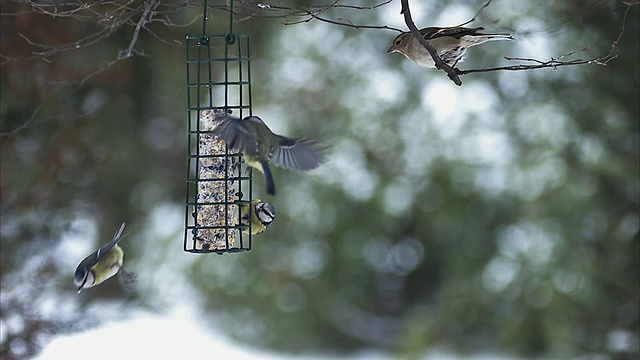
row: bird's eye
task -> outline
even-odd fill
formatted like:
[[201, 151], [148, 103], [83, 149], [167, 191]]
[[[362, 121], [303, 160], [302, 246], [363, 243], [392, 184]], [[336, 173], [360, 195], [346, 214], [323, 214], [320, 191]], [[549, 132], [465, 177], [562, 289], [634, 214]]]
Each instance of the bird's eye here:
[[401, 41], [399, 38], [397, 41], [396, 39], [395, 45], [400, 45]]

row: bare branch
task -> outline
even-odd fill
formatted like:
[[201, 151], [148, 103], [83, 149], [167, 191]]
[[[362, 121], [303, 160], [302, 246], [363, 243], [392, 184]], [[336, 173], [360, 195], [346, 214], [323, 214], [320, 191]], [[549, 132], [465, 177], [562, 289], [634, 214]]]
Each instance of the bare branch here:
[[68, 82], [50, 81], [42, 85], [42, 90], [39, 103], [32, 112], [30, 117], [19, 126], [9, 131], [4, 131], [0, 132], [0, 138], [2, 138], [2, 142], [0, 148], [3, 148], [15, 135], [24, 130], [32, 127], [36, 125], [36, 119], [38, 123], [42, 122], [60, 119], [79, 118], [90, 115], [93, 113], [92, 111], [80, 113], [76, 112], [69, 112], [69, 113], [52, 116], [37, 118], [44, 106], [46, 101], [51, 95], [50, 88], [54, 89], [53, 93], [60, 91], [62, 85], [68, 84]]
[[[159, 23], [166, 26], [186, 27], [201, 19], [202, 15], [194, 15], [189, 22], [182, 24], [175, 23], [169, 16], [173, 13], [191, 6], [203, 6], [202, 0], [186, 0], [170, 3], [154, 0], [113, 0], [99, 0], [88, 2], [80, 0], [68, 0], [64, 2], [41, 3], [34, 0], [19, 0], [19, 2], [30, 6], [33, 12], [57, 18], [66, 17], [81, 21], [93, 22], [102, 26], [99, 31], [67, 44], [57, 45], [41, 44], [24, 34], [17, 34], [28, 44], [38, 49], [26, 57], [15, 57], [0, 53], [1, 65], [11, 62], [29, 59], [38, 59], [48, 62], [56, 54], [88, 47], [110, 36], [117, 31], [126, 27], [133, 27], [133, 32], [128, 47], [118, 52], [117, 57], [96, 71], [86, 76], [79, 83], [80, 87], [89, 79], [122, 60], [134, 55], [147, 56], [144, 52], [135, 48], [142, 29], [158, 40], [173, 46], [183, 46], [179, 40], [163, 39], [148, 26], [152, 23]], [[339, 0], [333, 0], [327, 5], [296, 7], [261, 4], [251, 0], [235, 0], [234, 13], [238, 22], [256, 17], [267, 18], [285, 18], [283, 25], [292, 25], [311, 22], [315, 20], [329, 24], [360, 29], [381, 29], [402, 32], [402, 29], [381, 25], [358, 25], [343, 17], [333, 18], [328, 14], [331, 9], [364, 10], [375, 10], [392, 3], [393, 0], [383, 0], [368, 6], [341, 4]], [[627, 16], [631, 7], [639, 5], [640, 1], [622, 0], [626, 7], [621, 30], [608, 55], [585, 60], [581, 59], [566, 61], [561, 60], [575, 53], [571, 53], [547, 60], [527, 59], [512, 57], [506, 60], [526, 62], [521, 64], [491, 68], [462, 70], [450, 67], [440, 59], [434, 48], [420, 36], [417, 28], [413, 22], [407, 0], [401, 0], [402, 8], [406, 24], [412, 33], [433, 58], [437, 68], [443, 70], [454, 83], [461, 85], [460, 75], [478, 72], [523, 70], [543, 68], [555, 68], [568, 65], [595, 64], [605, 65], [614, 58], [614, 51], [624, 34]], [[473, 22], [487, 8], [491, 5], [492, 0], [487, 0], [471, 19], [459, 26]], [[210, 9], [229, 12], [228, 4], [209, 4]], [[15, 16], [25, 11], [19, 11], [14, 13], [2, 13], [1, 16]]]
[[338, 4], [338, 1], [335, 1], [330, 5], [320, 9], [314, 10], [297, 10], [301, 13], [309, 17], [296, 21], [283, 22], [282, 25], [288, 26], [289, 25], [295, 25], [303, 23], [307, 23], [315, 19], [316, 20], [330, 24], [349, 27], [357, 29], [380, 29], [393, 30], [399, 32], [403, 32], [403, 30], [385, 25], [357, 25], [348, 20], [344, 21], [333, 20], [318, 16], [331, 8], [345, 8], [359, 10], [373, 10], [388, 4], [394, 0], [388, 0], [372, 6], [364, 7], [366, 6], [344, 5]]
[[152, 0], [149, 2], [145, 1], [144, 5], [145, 9], [138, 22], [137, 23], [132, 39], [126, 53], [125, 57], [130, 57], [132, 53], [134, 45], [136, 44], [139, 34], [140, 30], [143, 26], [149, 19], [153, 17], [153, 12], [160, 3], [156, 0]]
[[12, 61], [24, 60], [28, 59], [39, 58], [47, 62], [50, 62], [49, 57], [62, 52], [84, 48], [94, 44], [111, 35], [128, 22], [133, 16], [137, 14], [138, 10], [133, 10], [121, 17], [116, 17], [111, 25], [104, 27], [99, 31], [74, 42], [61, 45], [48, 45], [36, 43], [37, 42], [31, 40], [24, 35], [19, 33], [18, 35], [25, 40], [28, 44], [45, 50], [46, 51], [32, 52], [33, 56], [24, 58], [10, 58], [6, 56], [2, 56], [5, 60], [1, 64]]
[[459, 75], [465, 75], [470, 73], [474, 73], [496, 71], [508, 71], [531, 70], [545, 68], [551, 68], [555, 69], [563, 66], [589, 64], [596, 63], [601, 65], [605, 65], [615, 57], [601, 60], [596, 59], [588, 60], [580, 60], [580, 59], [568, 61], [560, 61], [556, 60], [542, 61], [534, 59], [512, 58], [504, 57], [508, 60], [516, 60], [536, 62], [538, 64], [532, 65], [522, 64], [490, 68], [477, 69], [459, 70]]
[[132, 53], [129, 53], [128, 50], [121, 50], [116, 58], [112, 60], [97, 70], [86, 76], [78, 83], [78, 87], [82, 87], [86, 82], [95, 76], [107, 70], [117, 63], [128, 58], [133, 54], [140, 56], [149, 56], [143, 52], [141, 52], [136, 50], [132, 50]]
[[[556, 69], [563, 66], [586, 65], [595, 64], [605, 66], [618, 56], [614, 54], [615, 49], [620, 42], [625, 31], [627, 17], [631, 8], [634, 6], [640, 5], [640, 1], [630, 2], [632, 1], [626, 1], [622, 3], [627, 6], [623, 18], [620, 32], [618, 36], [613, 42], [610, 50], [608, 54], [589, 59], [576, 59], [568, 61], [560, 61], [562, 59], [575, 54], [578, 51], [573, 51], [555, 58], [545, 61], [530, 58], [510, 57], [503, 57], [509, 61], [516, 61], [533, 62], [537, 64], [521, 64], [488, 68], [463, 70], [457, 69], [458, 75], [464, 75], [472, 73], [476, 73], [496, 71], [514, 71], [531, 70], [545, 68], [551, 68]], [[589, 50], [589, 46], [579, 50], [582, 52]]]
[[385, 25], [356, 25], [350, 22], [342, 22], [323, 18], [311, 12], [308, 12], [309, 18], [301, 20], [294, 22], [285, 22], [281, 25], [294, 25], [302, 23], [307, 23], [314, 19], [323, 22], [331, 24], [349, 27], [357, 29], [382, 29], [393, 30], [399, 32], [404, 32], [400, 29], [396, 28]]

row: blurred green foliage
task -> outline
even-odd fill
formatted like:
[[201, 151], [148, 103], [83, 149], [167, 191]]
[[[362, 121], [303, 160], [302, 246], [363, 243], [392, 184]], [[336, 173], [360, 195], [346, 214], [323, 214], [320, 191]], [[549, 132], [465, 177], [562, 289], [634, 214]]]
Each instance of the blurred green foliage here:
[[[6, 335], [1, 345], [3, 358], [21, 357], [10, 349], [13, 339], [23, 339], [32, 355], [52, 334], [77, 330], [101, 322], [99, 317], [76, 323], [94, 303], [123, 296], [117, 286], [105, 286], [79, 299], [71, 287], [71, 269], [51, 255], [75, 219], [89, 218], [100, 224], [99, 239], [108, 238], [119, 222], [126, 220], [135, 238], [123, 245], [134, 268], [154, 268], [129, 305], [160, 310], [179, 301], [164, 293], [168, 274], [176, 272], [195, 289], [193, 302], [212, 323], [245, 342], [289, 352], [349, 352], [373, 346], [403, 357], [417, 357], [435, 345], [466, 354], [491, 351], [524, 356], [572, 357], [601, 354], [613, 359], [639, 356], [639, 147], [640, 93], [639, 6], [631, 8], [614, 60], [608, 64], [517, 72], [493, 72], [463, 76], [463, 87], [455, 87], [442, 72], [420, 68], [402, 57], [384, 54], [396, 33], [387, 30], [358, 29], [315, 21], [283, 26], [300, 18], [275, 11], [264, 16], [240, 16], [235, 30], [252, 35], [253, 108], [276, 132], [294, 135], [319, 134], [332, 144], [332, 160], [311, 175], [274, 170], [281, 193], [269, 201], [277, 207], [277, 221], [254, 241], [253, 251], [239, 255], [183, 255], [180, 234], [146, 229], [161, 208], [184, 208], [186, 153], [185, 49], [179, 45], [185, 35], [200, 33], [200, 18], [184, 28], [150, 22], [134, 47], [145, 55], [122, 60], [80, 83], [130, 45], [133, 26], [126, 27], [91, 46], [41, 58], [18, 59], [37, 49], [24, 40], [51, 45], [68, 43], [104, 28], [94, 23], [33, 13], [24, 3], [2, 3], [2, 172], [1, 199], [3, 323], [19, 316], [28, 325]], [[516, 2], [495, 0], [478, 19], [478, 26], [514, 32], [517, 41], [474, 48], [460, 68], [488, 67], [504, 63], [502, 55], [545, 59], [575, 51], [582, 58], [607, 54], [620, 33], [625, 7], [621, 1]], [[398, 1], [375, 9], [332, 8], [321, 16], [353, 23], [402, 26]], [[473, 15], [483, 2], [471, 0], [455, 6], [443, 1], [415, 6], [415, 23], [440, 25], [453, 14]], [[35, 304], [53, 298], [76, 305], [75, 311], [51, 317], [18, 301], [28, 295]], [[212, 9], [210, 33], [226, 33], [228, 12]], [[168, 15], [175, 23], [187, 23], [202, 10], [193, 5]], [[42, 279], [20, 284], [35, 271]]]

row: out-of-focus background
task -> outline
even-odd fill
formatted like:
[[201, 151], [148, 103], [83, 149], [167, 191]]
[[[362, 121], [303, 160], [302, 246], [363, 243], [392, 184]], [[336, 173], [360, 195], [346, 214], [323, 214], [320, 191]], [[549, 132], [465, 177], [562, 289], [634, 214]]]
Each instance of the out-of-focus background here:
[[[313, 14], [344, 25], [318, 20], [297, 9], [318, 11], [304, 1], [236, 2], [234, 31], [250, 34], [253, 109], [274, 131], [293, 136], [320, 135], [332, 146], [328, 163], [306, 175], [275, 168], [278, 196], [266, 196], [261, 176], [254, 176], [254, 190], [278, 209], [275, 223], [255, 239], [250, 253], [198, 255], [183, 253], [187, 140], [185, 36], [202, 33], [202, 7], [193, 3], [132, 0], [100, 3], [3, 1], [1, 7], [1, 224], [0, 353], [3, 359], [95, 357], [124, 359], [158, 353], [202, 359], [224, 354], [245, 358], [331, 357], [342, 358], [553, 358], [628, 359], [639, 355], [639, 151], [640, 93], [639, 6], [633, 6], [623, 23], [626, 6], [622, 0], [564, 1], [494, 0], [470, 26], [484, 26], [489, 32], [512, 33], [516, 40], [490, 43], [471, 49], [460, 69], [513, 65], [504, 56], [549, 60], [569, 53], [562, 61], [606, 55], [625, 28], [610, 63], [513, 72], [490, 72], [463, 76], [463, 87], [456, 87], [441, 71], [421, 68], [398, 54], [385, 54], [397, 31], [354, 27], [343, 24], [387, 26], [406, 30], [398, 1], [313, 2], [328, 9]], [[115, 279], [77, 295], [72, 279], [77, 262], [109, 240], [121, 222], [126, 222], [125, 267], [139, 275], [135, 290], [128, 294]], [[455, 26], [473, 17], [485, 2], [469, 1], [410, 1], [413, 18], [418, 26]], [[211, 2], [207, 33], [226, 34], [230, 24], [225, 2]], [[133, 56], [107, 65], [128, 49], [134, 38]]]

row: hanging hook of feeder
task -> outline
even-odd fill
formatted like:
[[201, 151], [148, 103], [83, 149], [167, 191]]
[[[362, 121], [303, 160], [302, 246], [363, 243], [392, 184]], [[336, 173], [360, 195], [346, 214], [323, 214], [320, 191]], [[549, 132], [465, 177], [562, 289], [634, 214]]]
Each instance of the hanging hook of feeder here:
[[233, 33], [234, 12], [234, 1], [232, 0], [229, 3], [229, 32], [226, 36], [226, 42], [229, 46], [230, 45], [234, 44], [236, 41], [236, 37]]

